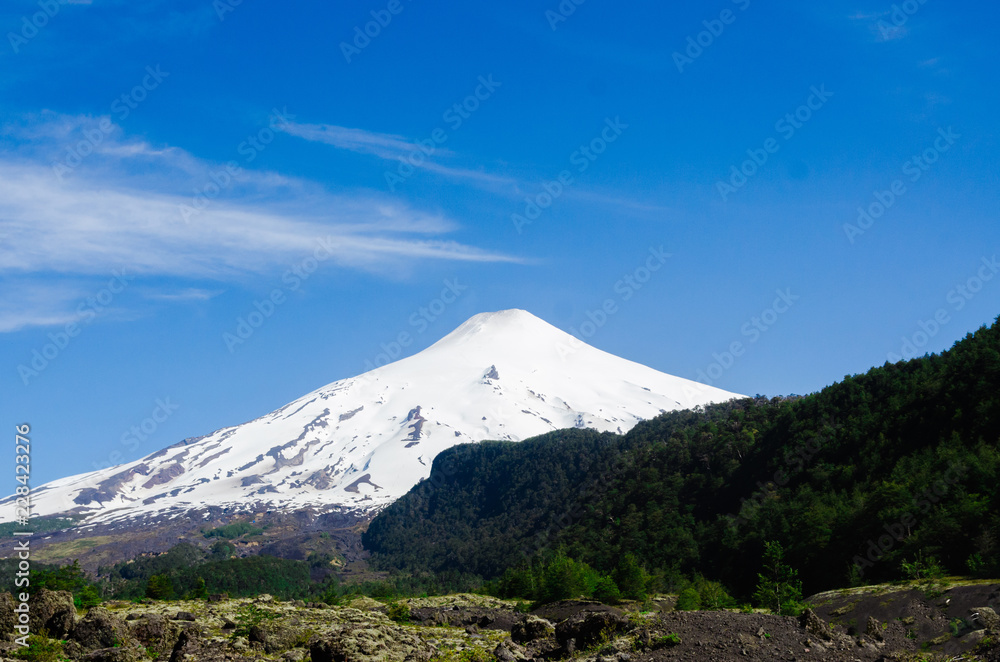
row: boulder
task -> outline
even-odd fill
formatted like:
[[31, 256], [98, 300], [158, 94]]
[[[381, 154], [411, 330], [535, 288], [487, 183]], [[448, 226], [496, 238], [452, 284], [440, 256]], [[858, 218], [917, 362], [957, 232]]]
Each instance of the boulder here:
[[172, 620], [179, 621], [184, 621], [193, 622], [197, 620], [197, 617], [193, 613], [185, 611], [179, 611], [172, 618]]
[[970, 614], [970, 620], [975, 624], [977, 628], [981, 628], [987, 630], [1000, 630], [1000, 618], [992, 607], [977, 607], [969, 610]]
[[0, 639], [7, 640], [11, 640], [15, 635], [14, 629], [17, 624], [17, 616], [14, 611], [15, 605], [14, 596], [10, 593], [0, 593]]
[[122, 647], [133, 641], [130, 629], [122, 619], [114, 615], [103, 607], [98, 606], [93, 608], [78, 622], [70, 635], [70, 639], [77, 642], [86, 650], [94, 650], [107, 648]]
[[530, 614], [525, 616], [512, 627], [511, 632], [511, 638], [514, 642], [524, 643], [553, 636], [555, 632], [555, 628], [552, 623], [545, 619]]
[[33, 633], [37, 634], [44, 630], [53, 638], [63, 639], [73, 630], [77, 619], [77, 614], [72, 595], [69, 591], [52, 591], [43, 588], [31, 594], [29, 601], [30, 617], [29, 624]]
[[204, 634], [196, 627], [189, 626], [180, 633], [170, 655], [169, 662], [222, 662], [229, 659], [223, 648], [206, 640]]
[[130, 646], [105, 648], [96, 650], [86, 654], [82, 659], [86, 662], [138, 662], [146, 657], [143, 649], [135, 645]]
[[515, 662], [518, 658], [508, 648], [504, 646], [502, 642], [496, 646], [493, 652], [493, 656], [500, 662]]
[[248, 639], [250, 643], [260, 643], [266, 653], [273, 654], [295, 648], [303, 643], [303, 639], [308, 637], [306, 632], [302, 628], [292, 627], [279, 621], [255, 625], [249, 630]]
[[527, 650], [521, 646], [509, 640], [503, 640], [493, 650], [493, 656], [500, 662], [520, 662], [529, 659], [527, 655]]
[[631, 624], [627, 617], [621, 611], [609, 611], [596, 612], [586, 611], [577, 614], [556, 625], [555, 630], [555, 636], [558, 642], [565, 648], [569, 640], [573, 640], [577, 650], [589, 648], [595, 645], [611, 639], [616, 635], [630, 628]]
[[884, 640], [883, 630], [878, 620], [871, 616], [869, 616], [867, 621], [865, 634], [875, 640], [880, 642]]
[[436, 650], [420, 638], [400, 628], [382, 623], [362, 623], [347, 625], [313, 642], [310, 646], [311, 662], [427, 662]]
[[179, 634], [180, 626], [167, 620], [167, 618], [160, 614], [151, 613], [142, 615], [131, 623], [131, 636], [154, 653], [161, 654], [171, 650]]
[[812, 609], [807, 607], [799, 617], [799, 625], [809, 633], [813, 635], [829, 641], [833, 640], [833, 635], [827, 623], [817, 616]]

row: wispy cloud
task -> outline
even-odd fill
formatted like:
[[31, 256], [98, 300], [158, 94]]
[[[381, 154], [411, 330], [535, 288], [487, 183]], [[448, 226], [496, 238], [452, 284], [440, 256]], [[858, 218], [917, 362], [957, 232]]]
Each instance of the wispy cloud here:
[[210, 300], [223, 292], [223, 290], [209, 290], [198, 288], [187, 288], [177, 291], [165, 292], [154, 291], [146, 293], [145, 297], [150, 300], [172, 302], [183, 302], [206, 301]]
[[616, 207], [628, 211], [660, 215], [677, 213], [675, 210], [665, 206], [647, 203], [637, 200], [610, 195], [584, 189], [571, 189], [566, 196], [574, 198], [612, 207]]
[[892, 19], [892, 11], [872, 12], [859, 12], [847, 16], [849, 20], [864, 24], [868, 29], [876, 42], [887, 42], [899, 40], [907, 36], [909, 32], [905, 26], [906, 18], [904, 14], [902, 23]]
[[862, 21], [869, 21], [874, 20], [886, 15], [889, 12], [860, 12], [860, 11], [848, 16], [849, 20]]
[[[85, 128], [102, 119], [52, 116], [43, 121], [3, 127], [4, 135], [20, 140], [20, 147], [0, 156], [0, 275], [21, 277], [81, 277], [104, 274], [123, 266], [140, 276], [228, 281], [276, 271], [314, 251], [320, 238], [328, 248], [330, 261], [346, 268], [388, 273], [415, 261], [512, 262], [516, 258], [444, 238], [460, 225], [442, 213], [422, 211], [383, 194], [367, 191], [333, 194], [315, 183], [274, 173], [243, 170], [230, 187], [196, 215], [186, 220], [180, 208], [193, 203], [190, 191], [204, 184], [217, 164], [205, 162], [178, 148], [153, 146], [112, 133], [69, 176], [58, 178], [51, 165]], [[7, 310], [0, 331], [45, 323], [59, 324], [70, 318], [60, 311], [60, 300], [47, 296], [49, 303], [20, 320]], [[184, 292], [160, 294], [162, 301], [206, 297], [209, 288], [193, 288]]]
[[300, 210], [296, 213], [279, 208], [246, 207], [230, 202], [216, 202], [187, 224], [179, 210], [192, 200], [179, 195], [115, 188], [80, 178], [59, 184], [48, 169], [0, 163], [0, 224], [7, 237], [0, 253], [0, 272], [100, 273], [122, 263], [143, 274], [225, 279], [242, 273], [267, 271], [313, 249], [318, 238], [333, 237], [336, 254], [332, 257], [343, 265], [362, 268], [384, 256], [483, 261], [506, 261], [510, 258], [449, 241], [422, 237], [449, 232], [456, 226], [445, 217], [366, 197], [325, 196], [325, 209]]
[[290, 122], [282, 124], [282, 130], [291, 135], [313, 142], [319, 142], [343, 149], [358, 153], [374, 155], [384, 159], [392, 159], [404, 157], [419, 149], [417, 145], [398, 135], [380, 133], [359, 129], [326, 124], [305, 124]]
[[78, 317], [74, 306], [84, 295], [83, 289], [66, 283], [54, 283], [12, 282], [6, 279], [0, 290], [0, 333], [7, 333], [30, 327], [63, 325], [75, 321]]
[[327, 144], [336, 148], [374, 156], [387, 161], [405, 161], [411, 167], [435, 173], [450, 179], [465, 180], [492, 188], [516, 184], [515, 179], [481, 170], [440, 164], [430, 158], [455, 157], [454, 152], [432, 143], [430, 155], [414, 142], [400, 135], [379, 133], [361, 129], [325, 124], [302, 124], [288, 121], [280, 129], [289, 134], [309, 141]]

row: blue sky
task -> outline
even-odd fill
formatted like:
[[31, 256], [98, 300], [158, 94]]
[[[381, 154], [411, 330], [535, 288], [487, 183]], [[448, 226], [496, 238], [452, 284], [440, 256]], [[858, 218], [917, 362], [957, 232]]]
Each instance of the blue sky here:
[[183, 438], [249, 420], [326, 383], [360, 373], [405, 332], [411, 341], [398, 355], [419, 351], [477, 312], [522, 307], [600, 348], [660, 370], [747, 394], [807, 393], [894, 357], [942, 350], [1000, 313], [997, 135], [997, 5], [983, 2], [828, 2], [820, 6], [752, 0], [689, 3], [521, 2], [434, 5], [416, 0], [270, 4], [228, 1], [8, 1], [0, 13], [0, 351], [3, 420], [33, 425], [34, 484], [146, 454]]

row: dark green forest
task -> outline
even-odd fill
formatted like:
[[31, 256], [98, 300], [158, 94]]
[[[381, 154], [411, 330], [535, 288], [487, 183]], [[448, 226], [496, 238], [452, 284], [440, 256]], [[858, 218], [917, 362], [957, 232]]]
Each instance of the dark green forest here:
[[788, 565], [798, 570], [805, 592], [904, 578], [903, 563], [930, 558], [949, 574], [1000, 577], [1000, 326], [999, 322], [967, 336], [944, 353], [872, 369], [804, 397], [752, 398], [667, 414], [641, 424], [623, 436], [568, 429], [519, 443], [487, 442], [450, 448], [434, 459], [431, 476], [376, 517], [363, 538], [377, 569], [429, 575], [459, 587], [479, 579], [503, 586], [558, 557], [580, 562], [604, 577], [620, 576], [622, 558], [636, 558], [652, 590], [671, 590], [697, 582], [720, 582], [736, 596], [752, 596], [768, 541], [779, 542]]
[[[78, 606], [90, 606], [103, 599], [136, 599], [146, 597], [163, 599], [204, 597], [211, 593], [226, 593], [233, 597], [245, 597], [268, 593], [287, 599], [310, 597], [320, 591], [335, 590], [336, 584], [328, 576], [328, 557], [319, 555], [306, 561], [295, 561], [267, 556], [231, 557], [236, 548], [220, 540], [207, 551], [189, 543], [178, 544], [164, 554], [145, 556], [110, 567], [100, 568], [96, 577], [89, 576], [77, 564], [54, 566], [35, 562], [31, 565], [30, 586], [34, 589], [67, 590], [73, 594]], [[17, 559], [3, 559], [0, 563], [11, 571], [3, 575], [8, 578], [1, 590], [15, 591], [14, 581]]]

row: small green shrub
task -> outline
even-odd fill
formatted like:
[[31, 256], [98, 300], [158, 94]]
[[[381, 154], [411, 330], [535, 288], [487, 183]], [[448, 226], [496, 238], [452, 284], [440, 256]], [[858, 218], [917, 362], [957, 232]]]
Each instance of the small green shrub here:
[[701, 609], [701, 597], [698, 591], [693, 587], [688, 587], [681, 592], [675, 605], [675, 609], [681, 611], [692, 611]]
[[81, 607], [85, 609], [89, 609], [100, 604], [102, 600], [96, 587], [92, 585], [86, 587], [75, 597], [74, 602], [78, 599]]
[[634, 600], [642, 600], [646, 598], [651, 580], [651, 576], [639, 562], [636, 556], [630, 552], [623, 555], [613, 573], [612, 578], [623, 597]]
[[174, 596], [174, 591], [172, 583], [169, 577], [163, 574], [158, 574], [149, 578], [146, 585], [145, 594], [147, 598], [159, 600], [171, 600]]
[[671, 647], [681, 644], [681, 639], [678, 634], [670, 633], [655, 638], [650, 641], [650, 648], [655, 650], [656, 649]]
[[214, 538], [231, 539], [238, 538], [245, 535], [249, 536], [260, 535], [265, 530], [246, 522], [236, 522], [231, 524], [226, 525], [207, 531], [203, 534], [205, 538]]
[[966, 566], [972, 576], [981, 577], [986, 576], [987, 566], [982, 557], [979, 553], [973, 553], [966, 561]]
[[196, 580], [195, 585], [184, 597], [189, 600], [200, 600], [207, 599], [208, 593], [205, 580], [199, 576]]
[[593, 597], [604, 604], [613, 605], [618, 604], [621, 598], [621, 594], [617, 585], [611, 578], [606, 576], [599, 579], [595, 587]]
[[693, 583], [693, 588], [699, 592], [701, 608], [707, 610], [721, 610], [731, 607], [735, 604], [735, 600], [730, 596], [723, 585], [717, 582], [710, 581], [700, 577]]
[[19, 648], [13, 656], [18, 659], [30, 662], [67, 662], [68, 658], [63, 654], [63, 641], [50, 639], [44, 636], [34, 635], [30, 635], [28, 639], [28, 646]]
[[917, 557], [911, 562], [902, 562], [901, 566], [904, 573], [912, 580], [916, 581], [927, 599], [934, 599], [943, 594], [944, 590], [941, 580], [944, 575], [944, 570], [937, 559], [933, 556], [924, 556], [922, 552], [918, 552]]
[[237, 626], [231, 636], [232, 639], [248, 636], [252, 628], [268, 621], [274, 620], [279, 617], [278, 613], [262, 608], [257, 605], [250, 603], [241, 605], [238, 609], [235, 619]]
[[965, 627], [965, 623], [964, 619], [959, 618], [955, 618], [950, 621], [949, 626], [951, 633], [953, 637], [959, 637], [960, 633]]
[[440, 655], [431, 658], [431, 662], [496, 662], [496, 658], [492, 654], [481, 648], [469, 648], [460, 652], [452, 651], [448, 651]]
[[765, 545], [762, 572], [758, 574], [758, 584], [753, 598], [759, 605], [777, 614], [788, 615], [798, 615], [803, 611], [801, 581], [797, 578], [798, 572], [784, 562], [784, 550], [778, 541], [767, 541]]
[[388, 617], [395, 622], [408, 623], [411, 618], [411, 611], [408, 604], [391, 602], [388, 606]]

